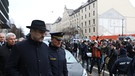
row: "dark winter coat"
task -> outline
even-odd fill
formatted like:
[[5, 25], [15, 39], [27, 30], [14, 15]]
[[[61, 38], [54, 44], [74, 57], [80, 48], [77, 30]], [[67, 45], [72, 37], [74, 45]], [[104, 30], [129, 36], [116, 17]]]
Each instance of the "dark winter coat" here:
[[88, 45], [82, 43], [81, 46], [81, 52], [82, 60], [84, 60], [88, 58], [88, 57], [86, 53], [88, 52]]
[[64, 49], [55, 47], [50, 44], [49, 45], [50, 49], [49, 54], [49, 56], [51, 67], [52, 72], [53, 76], [68, 76], [68, 72], [67, 67], [66, 56], [65, 58], [66, 55]]
[[128, 67], [127, 74], [127, 76], [135, 76], [135, 58], [134, 56]]
[[73, 52], [77, 52], [78, 45], [79, 44], [75, 43], [73, 45]]
[[11, 52], [12, 46], [5, 45], [5, 46], [0, 47], [0, 72], [1, 72], [0, 76], [4, 75], [5, 71], [5, 65], [9, 57]]
[[36, 42], [34, 41], [30, 38], [27, 39], [14, 45], [12, 50], [11, 55], [7, 64], [6, 69], [6, 73], [7, 75], [5, 76], [49, 76], [50, 70], [49, 66], [51, 65], [49, 65], [48, 50], [49, 49], [48, 46], [44, 43], [40, 42]]
[[111, 70], [111, 69], [114, 63], [117, 59], [118, 58], [118, 54], [117, 50], [113, 49], [111, 49], [110, 52], [109, 59], [110, 57], [107, 67], [110, 72]]
[[121, 56], [117, 59], [113, 65], [112, 69], [111, 70], [112, 73], [115, 74], [127, 74], [127, 72], [128, 66], [132, 59], [133, 58], [130, 58], [125, 55], [119, 55]]

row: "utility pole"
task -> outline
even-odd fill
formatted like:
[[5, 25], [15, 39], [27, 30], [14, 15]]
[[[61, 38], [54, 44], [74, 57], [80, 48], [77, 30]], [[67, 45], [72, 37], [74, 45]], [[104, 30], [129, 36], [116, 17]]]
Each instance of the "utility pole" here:
[[123, 35], [124, 23], [123, 24], [124, 19], [122, 19], [122, 37]]

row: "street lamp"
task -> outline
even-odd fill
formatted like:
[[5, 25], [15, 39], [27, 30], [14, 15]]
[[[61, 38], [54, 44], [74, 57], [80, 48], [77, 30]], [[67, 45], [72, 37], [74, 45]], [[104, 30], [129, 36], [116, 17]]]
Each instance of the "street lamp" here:
[[123, 24], [124, 19], [122, 19], [122, 37], [123, 35], [124, 23]]

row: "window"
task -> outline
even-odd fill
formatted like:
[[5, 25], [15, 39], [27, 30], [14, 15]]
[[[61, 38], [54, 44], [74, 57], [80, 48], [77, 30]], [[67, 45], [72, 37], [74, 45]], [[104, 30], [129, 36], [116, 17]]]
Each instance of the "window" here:
[[93, 24], [95, 24], [95, 19], [93, 19]]
[[87, 26], [87, 22], [85, 20], [85, 26]]
[[83, 17], [82, 15], [82, 19], [83, 21]]
[[90, 34], [91, 30], [89, 27], [89, 32]]
[[95, 3], [93, 3], [93, 8], [95, 8]]
[[95, 32], [95, 27], [93, 27], [93, 32]]
[[89, 25], [91, 25], [91, 21], [89, 19]]
[[87, 29], [85, 29], [85, 33], [87, 33]]
[[83, 28], [83, 23], [81, 23], [81, 24]]
[[85, 13], [85, 18], [86, 20], [87, 16]]
[[89, 11], [90, 9], [90, 4], [89, 6]]
[[83, 14], [83, 10], [82, 8], [82, 12]]
[[93, 16], [95, 16], [95, 11], [93, 11]]
[[85, 11], [87, 11], [86, 7], [85, 6]]

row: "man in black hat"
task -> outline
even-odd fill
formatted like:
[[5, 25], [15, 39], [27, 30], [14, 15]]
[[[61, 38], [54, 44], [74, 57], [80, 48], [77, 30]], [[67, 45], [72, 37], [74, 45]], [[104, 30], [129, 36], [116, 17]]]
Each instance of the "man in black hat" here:
[[27, 39], [14, 45], [12, 50], [11, 55], [8, 61], [6, 68], [6, 76], [50, 76], [51, 72], [49, 66], [50, 66], [49, 61], [48, 54], [49, 48], [44, 42], [43, 44], [43, 40], [46, 34], [46, 31], [50, 31], [46, 29], [46, 26], [44, 21], [40, 20], [33, 20], [31, 24], [31, 26], [25, 26], [30, 29], [30, 33], [28, 37], [27, 35]]
[[49, 33], [51, 34], [51, 43], [49, 45], [50, 49], [49, 54], [50, 63], [51, 65], [51, 69], [53, 76], [68, 76], [67, 64], [65, 54], [66, 56], [64, 49], [61, 48], [61, 44], [64, 33], [62, 32], [57, 32], [53, 33]]

